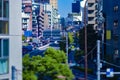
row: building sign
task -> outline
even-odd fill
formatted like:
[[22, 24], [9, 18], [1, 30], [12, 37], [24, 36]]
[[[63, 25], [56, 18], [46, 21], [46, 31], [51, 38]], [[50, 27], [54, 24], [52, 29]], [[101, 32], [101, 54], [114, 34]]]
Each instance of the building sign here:
[[112, 31], [108, 30], [106, 32], [106, 39], [109, 40], [111, 39], [111, 32]]

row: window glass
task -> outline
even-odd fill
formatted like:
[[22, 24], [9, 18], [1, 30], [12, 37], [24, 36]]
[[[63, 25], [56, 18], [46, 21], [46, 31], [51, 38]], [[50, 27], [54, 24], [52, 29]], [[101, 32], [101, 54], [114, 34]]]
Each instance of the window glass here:
[[0, 17], [3, 17], [8, 18], [9, 16], [9, 1], [7, 0], [0, 0]]
[[117, 27], [118, 25], [118, 20], [114, 20], [114, 26]]
[[4, 39], [3, 42], [3, 54], [4, 52], [3, 56], [5, 57], [6, 56], [7, 58], [9, 51], [9, 43], [8, 39]]
[[1, 45], [2, 47], [1, 40], [0, 38], [0, 59], [2, 55], [2, 50], [1, 47], [2, 49]]
[[91, 7], [95, 4], [93, 3], [88, 3], [88, 6]]
[[9, 73], [8, 72], [8, 66], [9, 62], [8, 64], [9, 61], [7, 56], [9, 55], [9, 39], [0, 39], [0, 75], [3, 74]]
[[2, 17], [2, 0], [0, 0], [0, 17]]
[[8, 25], [8, 21], [4, 21], [0, 20], [0, 34], [8, 34], [9, 30]]
[[118, 5], [114, 6], [114, 11], [117, 12], [118, 10]]
[[118, 35], [114, 35], [113, 37], [114, 41], [118, 41], [119, 40], [119, 36]]
[[8, 72], [8, 59], [0, 59], [0, 75], [3, 74], [9, 73]]
[[3, 11], [4, 14], [4, 17], [7, 17], [8, 19], [9, 15], [9, 5], [7, 0], [4, 0], [3, 4], [4, 2], [4, 6], [2, 7], [4, 7], [3, 9], [4, 13]]

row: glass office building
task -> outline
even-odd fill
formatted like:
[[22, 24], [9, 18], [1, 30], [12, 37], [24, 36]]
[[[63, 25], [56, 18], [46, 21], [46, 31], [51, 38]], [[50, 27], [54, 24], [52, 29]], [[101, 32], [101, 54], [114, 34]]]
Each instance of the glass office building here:
[[107, 55], [111, 55], [114, 60], [115, 63], [116, 61], [117, 65], [120, 65], [120, 16], [119, 18], [120, 12], [120, 0], [103, 0], [103, 13], [105, 20], [104, 24], [105, 34], [105, 43], [109, 44], [111, 45], [106, 45], [106, 44], [104, 45], [105, 49], [105, 54]]

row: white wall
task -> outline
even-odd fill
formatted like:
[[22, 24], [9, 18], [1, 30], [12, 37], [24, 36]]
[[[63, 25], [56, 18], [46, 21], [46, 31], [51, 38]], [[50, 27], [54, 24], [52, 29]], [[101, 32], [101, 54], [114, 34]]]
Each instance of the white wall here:
[[19, 74], [15, 77], [17, 77], [17, 80], [22, 80], [22, 73], [21, 75], [22, 71], [21, 73], [22, 69], [22, 36], [21, 38], [22, 32], [22, 24], [21, 20], [22, 22], [21, 18], [22, 20], [21, 15], [22, 17], [21, 13], [22, 9], [21, 11], [22, 1], [23, 0], [9, 0], [9, 14], [10, 12], [9, 17], [9, 24], [10, 34], [9, 32], [10, 36], [10, 46], [9, 51], [10, 51], [9, 55], [10, 53], [9, 58], [10, 58], [9, 61], [10, 67], [9, 65], [10, 80], [11, 80], [11, 66], [15, 66], [16, 69], [18, 69], [20, 74]]

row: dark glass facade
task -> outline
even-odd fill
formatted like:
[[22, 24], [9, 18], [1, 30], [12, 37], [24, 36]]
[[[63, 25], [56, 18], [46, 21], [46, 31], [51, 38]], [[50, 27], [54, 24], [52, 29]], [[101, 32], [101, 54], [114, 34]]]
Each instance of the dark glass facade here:
[[75, 13], [80, 13], [80, 1], [76, 1], [76, 3], [72, 3], [72, 12]]

